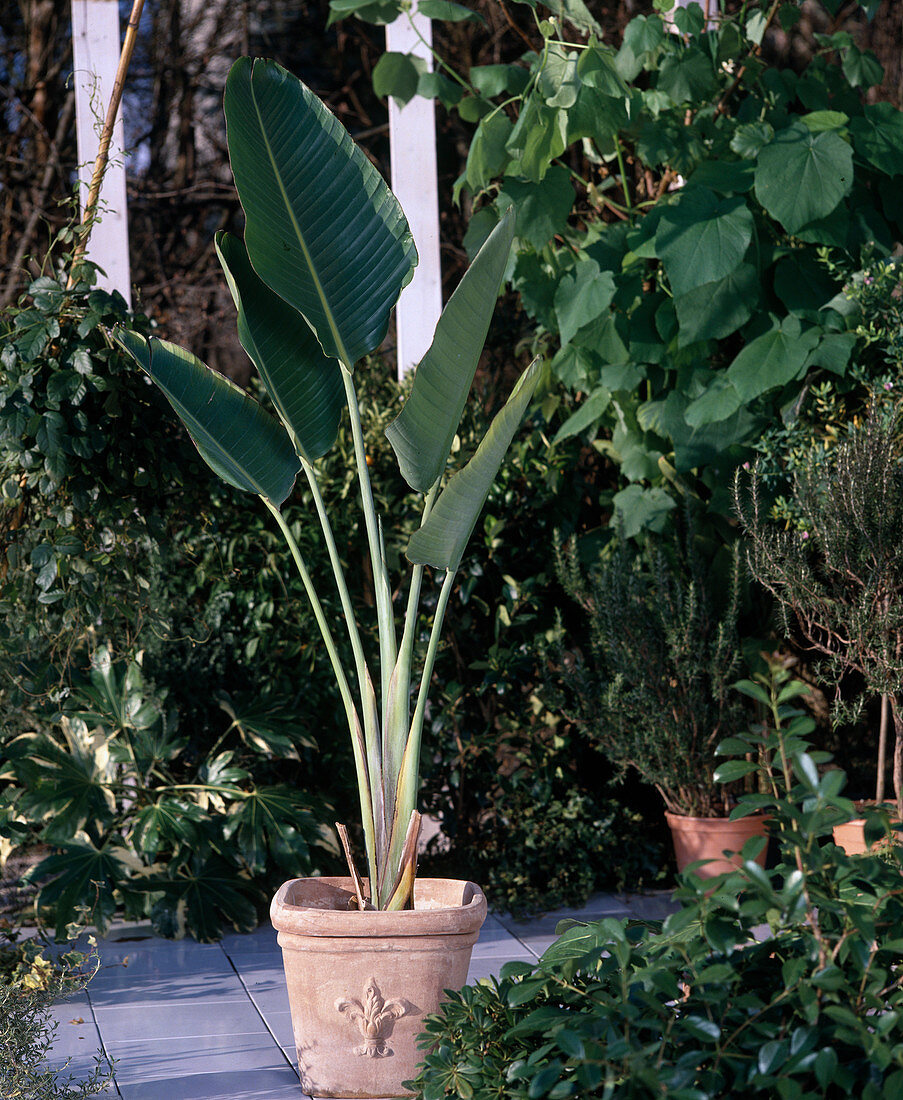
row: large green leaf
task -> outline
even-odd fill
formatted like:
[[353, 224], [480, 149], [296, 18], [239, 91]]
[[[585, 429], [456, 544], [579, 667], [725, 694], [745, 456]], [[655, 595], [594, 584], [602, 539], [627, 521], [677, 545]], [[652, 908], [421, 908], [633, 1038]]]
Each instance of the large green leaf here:
[[301, 464], [282, 425], [239, 388], [183, 349], [155, 338], [149, 339], [120, 328], [115, 333], [116, 339], [160, 387], [184, 423], [203, 458], [219, 476], [237, 488], [264, 496], [278, 507], [289, 496]]
[[197, 857], [189, 865], [176, 868], [170, 874], [148, 875], [133, 884], [151, 893], [162, 892], [163, 897], [154, 907], [150, 918], [157, 933], [173, 938], [182, 937], [187, 930], [198, 942], [217, 942], [221, 937], [224, 923], [228, 923], [238, 932], [250, 932], [257, 926], [257, 908], [255, 904], [260, 895], [255, 885], [242, 877], [235, 866], [214, 855], [203, 862]]
[[745, 324], [758, 304], [760, 283], [755, 267], [743, 262], [723, 278], [699, 286], [674, 299], [680, 329], [679, 346], [684, 347], [700, 340], [719, 339], [726, 337]]
[[838, 134], [828, 131], [813, 134], [801, 121], [793, 121], [787, 128], [777, 132], [773, 141], [760, 150], [755, 178], [755, 194], [765, 210], [782, 224], [787, 232], [793, 234], [812, 221], [826, 217], [851, 190], [853, 181], [852, 148]]
[[854, 118], [851, 122], [850, 127], [856, 151], [875, 167], [891, 176], [903, 174], [903, 113], [887, 102], [865, 105], [863, 116]]
[[255, 787], [231, 807], [224, 835], [234, 840], [241, 855], [255, 873], [262, 873], [266, 867], [270, 850], [287, 847], [294, 851], [299, 872], [309, 865], [309, 848], [300, 827], [306, 826], [310, 835], [314, 832], [309, 795], [284, 785]]
[[106, 825], [114, 820], [115, 805], [108, 777], [101, 772], [94, 757], [89, 754], [68, 751], [48, 737], [25, 733], [6, 747], [5, 753], [19, 781], [24, 788], [21, 806], [31, 819], [44, 822], [44, 838], [51, 842], [67, 841], [88, 823], [100, 822]]
[[539, 377], [540, 366], [537, 359], [524, 371], [505, 405], [496, 416], [476, 452], [467, 465], [450, 479], [424, 525], [411, 537], [406, 553], [410, 562], [456, 571], [490, 488], [510, 443], [531, 399]]
[[100, 848], [79, 840], [59, 845], [60, 850], [42, 860], [26, 872], [25, 881], [42, 882], [38, 898], [39, 910], [54, 910], [57, 937], [62, 937], [69, 922], [81, 915], [103, 935], [115, 912], [117, 887], [127, 879], [134, 868], [134, 857], [112, 838]]
[[562, 346], [568, 344], [581, 328], [600, 317], [609, 307], [615, 295], [616, 287], [611, 271], [601, 272], [598, 262], [593, 259], [582, 259], [577, 261], [573, 269], [563, 276], [555, 292], [554, 304]]
[[386, 432], [396, 454], [402, 474], [411, 488], [426, 493], [443, 472], [483, 347], [514, 237], [515, 219], [513, 210], [509, 210], [487, 239], [449, 301], [439, 320], [432, 344], [417, 369], [411, 393], [401, 412]]
[[776, 326], [747, 344], [735, 358], [727, 370], [726, 377], [736, 390], [743, 401], [749, 401], [770, 390], [783, 385], [799, 376], [804, 369], [810, 352], [817, 345], [823, 331], [815, 326], [803, 333], [798, 319], [791, 315], [784, 319], [780, 327]]
[[364, 355], [378, 347], [386, 334], [390, 312], [417, 262], [415, 246], [402, 210], [377, 170], [354, 143], [342, 125], [306, 86], [273, 61], [242, 58], [233, 65], [224, 93], [230, 160], [246, 220], [245, 243], [253, 266], [265, 283], [307, 318], [327, 355], [343, 360], [349, 368]]
[[753, 218], [743, 196], [720, 198], [707, 188], [689, 186], [675, 206], [664, 213], [655, 238], [656, 251], [662, 259], [675, 296], [684, 295], [699, 286], [724, 278], [738, 267], [752, 238]]
[[344, 390], [338, 361], [325, 355], [310, 326], [296, 310], [267, 287], [253, 270], [242, 240], [228, 233], [217, 233], [215, 245], [238, 311], [238, 334], [243, 347], [255, 364], [279, 414], [294, 439], [296, 450], [311, 462], [326, 453], [335, 441], [344, 404]]

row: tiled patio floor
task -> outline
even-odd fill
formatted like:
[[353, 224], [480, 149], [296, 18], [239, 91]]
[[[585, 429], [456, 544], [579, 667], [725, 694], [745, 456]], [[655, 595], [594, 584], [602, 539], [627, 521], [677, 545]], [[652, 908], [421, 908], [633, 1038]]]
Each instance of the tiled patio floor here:
[[[227, 935], [220, 944], [204, 945], [189, 941], [174, 942], [150, 937], [143, 928], [125, 928], [100, 944], [101, 969], [83, 994], [54, 1008], [59, 1027], [52, 1055], [55, 1065], [70, 1058], [69, 1073], [86, 1077], [100, 1047], [115, 1061], [115, 1081], [102, 1096], [111, 1100], [304, 1100], [294, 1062], [295, 1053], [280, 951], [272, 928], [262, 927], [250, 935]], [[625, 896], [599, 893], [581, 910], [559, 910], [522, 922], [503, 915], [489, 915], [475, 947], [468, 981], [496, 974], [508, 960], [534, 961], [555, 938], [555, 925], [566, 916], [590, 921], [607, 916], [660, 919], [675, 907], [666, 893]]]

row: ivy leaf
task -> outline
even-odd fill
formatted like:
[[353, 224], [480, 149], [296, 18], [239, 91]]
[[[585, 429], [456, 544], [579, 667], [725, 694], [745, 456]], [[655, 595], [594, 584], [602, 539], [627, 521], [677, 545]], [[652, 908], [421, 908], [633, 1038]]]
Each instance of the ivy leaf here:
[[554, 304], [562, 345], [568, 344], [578, 330], [601, 315], [611, 304], [616, 288], [611, 272], [601, 272], [598, 263], [591, 259], [579, 260], [571, 272], [562, 278], [555, 293]]
[[573, 106], [576, 101], [581, 82], [577, 74], [577, 51], [567, 51], [560, 46], [549, 46], [546, 63], [542, 70], [538, 83], [539, 90], [549, 106], [567, 109]]
[[373, 70], [372, 76], [373, 90], [380, 97], [392, 96], [402, 108], [416, 95], [421, 74], [427, 72], [427, 65], [423, 59], [410, 54], [391, 51], [382, 54]]
[[704, 393], [691, 402], [686, 409], [684, 416], [687, 424], [695, 429], [727, 419], [736, 412], [743, 402], [742, 398], [733, 383], [723, 375], [716, 375], [711, 384]]
[[543, 180], [553, 160], [562, 154], [567, 146], [567, 111], [560, 108], [544, 105], [531, 98], [515, 125], [508, 143], [509, 152], [520, 155], [521, 170], [528, 179], [537, 184]]
[[556, 433], [552, 441], [554, 445], [563, 440], [579, 434], [595, 423], [603, 414], [611, 402], [611, 392], [606, 386], [600, 386], [584, 400], [580, 406], [561, 426]]
[[709, 98], [717, 86], [715, 75], [710, 58], [697, 48], [692, 47], [677, 53], [670, 54], [662, 61], [656, 86], [657, 90], [666, 93], [677, 105]]
[[499, 111], [482, 119], [479, 124], [472, 140], [468, 154], [464, 176], [468, 188], [474, 195], [486, 188], [493, 179], [499, 177], [503, 172], [510, 159], [510, 154], [507, 147], [514, 125], [503, 111]]
[[754, 182], [754, 166], [746, 160], [730, 161], [719, 159], [703, 161], [688, 180], [688, 184], [701, 186], [722, 194], [738, 194], [750, 191]]
[[821, 330], [815, 326], [802, 334], [799, 319], [791, 315], [784, 319], [783, 323], [758, 337], [744, 347], [728, 368], [727, 377], [744, 401], [749, 401], [770, 390], [783, 385], [797, 377], [803, 372], [810, 352], [817, 344], [821, 336]]
[[546, 4], [558, 17], [567, 21], [578, 31], [584, 34], [594, 33], [600, 35], [602, 34], [602, 29], [583, 0], [551, 0]]
[[881, 84], [884, 78], [884, 69], [873, 52], [869, 50], [862, 51], [852, 44], [845, 53], [842, 63], [842, 70], [848, 81], [854, 87], [861, 87], [867, 89]]
[[481, 95], [489, 99], [504, 93], [519, 95], [525, 90], [530, 79], [528, 70], [523, 65], [505, 64], [493, 64], [472, 67], [469, 74], [470, 82]]
[[703, 284], [674, 299], [679, 326], [679, 346], [683, 347], [702, 340], [721, 339], [735, 332], [749, 319], [759, 300], [759, 279], [754, 266], [743, 262], [722, 279]]
[[795, 120], [788, 127], [776, 133], [774, 141], [760, 150], [755, 180], [756, 197], [768, 213], [783, 225], [786, 231], [792, 234], [811, 222], [827, 216], [852, 189], [853, 177], [852, 148], [837, 134], [830, 131], [812, 133], [801, 121]]
[[903, 113], [887, 102], [865, 105], [863, 116], [851, 119], [850, 127], [856, 152], [876, 168], [890, 176], [903, 174]]
[[730, 149], [743, 158], [755, 159], [762, 148], [769, 144], [774, 139], [774, 130], [770, 123], [762, 121], [758, 121], [739, 125], [733, 135], [730, 142]]
[[676, 507], [675, 500], [661, 487], [646, 488], [633, 483], [614, 495], [613, 502], [616, 516], [625, 538], [633, 538], [645, 529], [658, 533], [664, 530], [669, 513]]
[[552, 167], [538, 185], [508, 178], [496, 202], [501, 212], [514, 204], [517, 209], [517, 235], [531, 244], [536, 251], [541, 250], [551, 237], [565, 228], [575, 195], [569, 174], [565, 168], [556, 165]]
[[474, 21], [485, 25], [485, 20], [482, 15], [450, 0], [419, 0], [417, 7], [418, 12], [427, 18], [450, 22]]
[[663, 261], [672, 289], [677, 297], [697, 287], [723, 278], [739, 266], [751, 241], [753, 228], [752, 214], [742, 196], [720, 198], [706, 188], [688, 188], [677, 204], [663, 215], [655, 240], [656, 251]]
[[628, 87], [616, 68], [615, 55], [610, 49], [598, 43], [589, 47], [581, 53], [577, 63], [577, 74], [581, 83], [611, 97], [626, 97], [630, 94]]
[[858, 338], [855, 333], [835, 333], [824, 336], [809, 355], [806, 365], [807, 370], [810, 366], [818, 366], [839, 375], [844, 375], [854, 348]]

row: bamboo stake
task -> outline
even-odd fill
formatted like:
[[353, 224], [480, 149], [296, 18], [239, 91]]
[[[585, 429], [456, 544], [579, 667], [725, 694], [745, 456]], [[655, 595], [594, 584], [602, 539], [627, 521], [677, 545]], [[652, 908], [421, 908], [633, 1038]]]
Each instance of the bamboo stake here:
[[886, 693], [881, 696], [881, 703], [876, 787], [876, 802], [879, 806], [883, 804], [885, 795], [885, 776], [889, 707], [889, 698]]
[[72, 286], [74, 282], [74, 272], [86, 249], [96, 215], [103, 178], [106, 170], [115, 122], [123, 94], [126, 77], [136, 42], [138, 27], [145, 0], [134, 0], [121, 52], [114, 84], [102, 131], [81, 225], [83, 232], [73, 252], [68, 285]]

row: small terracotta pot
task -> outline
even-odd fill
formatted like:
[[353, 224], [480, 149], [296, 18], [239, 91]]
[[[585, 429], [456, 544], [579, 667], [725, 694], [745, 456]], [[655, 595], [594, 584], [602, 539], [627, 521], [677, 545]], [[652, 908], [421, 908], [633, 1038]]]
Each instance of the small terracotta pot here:
[[[766, 815], [756, 814], [735, 820], [723, 818], [699, 818], [673, 814], [666, 811], [665, 816], [671, 830], [678, 870], [682, 872], [692, 862], [703, 859], [711, 861], [698, 868], [695, 873], [704, 879], [734, 870], [741, 865], [742, 859], [740, 852], [745, 842], [752, 837], [766, 835], [766, 826], [769, 819]], [[757, 858], [757, 862], [764, 867], [767, 845]], [[724, 857], [724, 851], [736, 853], [729, 858]]]
[[438, 1010], [445, 989], [459, 989], [465, 984], [473, 946], [486, 915], [486, 898], [474, 883], [458, 880], [416, 879], [413, 910], [398, 912], [360, 911], [348, 909], [354, 889], [350, 878], [293, 879], [282, 886], [271, 904], [271, 917], [282, 949], [302, 1090], [316, 1097], [361, 1098], [410, 1097], [402, 1082], [413, 1078], [425, 1054], [415, 1045], [425, 1016]]
[[[864, 854], [870, 850], [866, 845], [864, 836], [865, 818], [859, 818], [835, 826], [832, 831], [834, 843], [849, 855], [855, 855]], [[884, 808], [891, 814], [891, 823], [899, 823], [896, 814], [896, 805], [886, 804]], [[873, 845], [871, 850], [881, 847], [884, 842], [883, 838]], [[867, 804], [856, 802], [856, 806], [861, 809]]]

